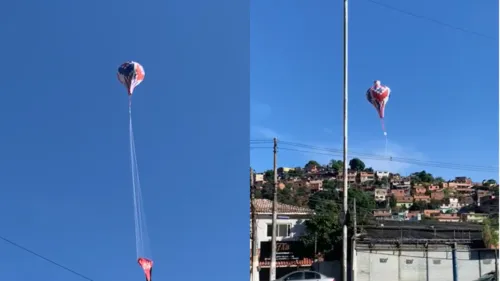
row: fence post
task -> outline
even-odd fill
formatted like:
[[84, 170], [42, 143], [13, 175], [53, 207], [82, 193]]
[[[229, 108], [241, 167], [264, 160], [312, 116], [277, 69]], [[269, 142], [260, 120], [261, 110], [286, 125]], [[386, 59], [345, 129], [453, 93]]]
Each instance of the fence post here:
[[426, 267], [426, 281], [429, 281], [429, 252], [428, 245], [426, 242], [425, 247], [425, 251]]
[[482, 251], [481, 250], [477, 250], [478, 261], [479, 265], [478, 263], [479, 273], [479, 277], [483, 276], [482, 275], [482, 266], [481, 262], [482, 258], [481, 255]]
[[456, 253], [457, 243], [453, 243], [452, 250], [452, 259], [453, 277], [453, 281], [458, 281], [457, 266], [457, 260]]

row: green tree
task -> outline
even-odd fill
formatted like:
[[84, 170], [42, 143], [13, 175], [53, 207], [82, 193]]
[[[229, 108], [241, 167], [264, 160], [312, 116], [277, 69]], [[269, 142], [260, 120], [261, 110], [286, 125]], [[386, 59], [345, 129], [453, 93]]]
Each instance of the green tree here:
[[381, 185], [384, 186], [388, 186], [389, 184], [389, 178], [387, 177], [382, 177], [380, 180]]
[[412, 211], [422, 211], [426, 209], [427, 209], [428, 205], [426, 202], [422, 201], [416, 201], [410, 206], [409, 210]]
[[493, 227], [491, 219], [487, 219], [483, 221], [483, 230], [482, 228], [483, 235], [483, 239], [485, 243], [488, 247], [495, 246], [493, 247], [498, 247], [498, 227]]
[[373, 173], [374, 171], [372, 167], [368, 167], [367, 169], [366, 167], [364, 171], [366, 172]]
[[432, 174], [428, 173], [424, 170], [423, 171], [417, 172], [410, 175], [410, 176], [412, 183], [413, 184], [426, 183], [430, 183], [434, 182], [434, 178], [433, 178]]
[[336, 181], [332, 180], [324, 180], [323, 183], [323, 189], [328, 190], [332, 190], [336, 189], [339, 185], [340, 183]]
[[308, 204], [310, 195], [310, 191], [307, 187], [301, 186], [296, 189], [295, 196], [295, 205], [302, 207], [306, 207]]
[[272, 170], [266, 170], [264, 173], [264, 181], [269, 182], [274, 182], [274, 171]]
[[484, 180], [483, 183], [484, 186], [492, 186], [497, 184], [495, 180], [493, 179], [487, 179], [489, 180]]
[[450, 196], [450, 190], [447, 188], [443, 189], [443, 191], [444, 197], [448, 199]]
[[303, 176], [304, 174], [304, 172], [302, 168], [301, 167], [297, 167], [288, 171], [288, 176], [291, 178], [299, 177], [297, 178], [299, 178]]
[[339, 217], [341, 212], [340, 205], [335, 202], [329, 201], [322, 201], [316, 205], [315, 214], [311, 219], [305, 222], [306, 228], [306, 234], [301, 238], [305, 243], [307, 245], [312, 246], [316, 242], [318, 252], [327, 252], [333, 250], [333, 245], [341, 240], [341, 227]]
[[430, 203], [428, 204], [428, 208], [431, 209], [435, 210], [440, 208], [440, 207], [442, 203], [440, 200], [431, 199]]
[[348, 193], [348, 197], [349, 205], [352, 206], [355, 198], [356, 202], [356, 211], [357, 215], [358, 223], [361, 224], [365, 223], [370, 216], [367, 215], [371, 213], [371, 211], [377, 207], [377, 205], [375, 201], [374, 196], [370, 194], [359, 189], [349, 188]]
[[434, 183], [439, 184], [441, 184], [445, 182], [445, 180], [441, 177], [437, 177], [434, 179]]
[[391, 208], [392, 209], [396, 207], [397, 205], [397, 203], [394, 197], [392, 196], [390, 197], [389, 198], [389, 204]]
[[315, 166], [315, 167], [319, 167], [321, 166], [318, 162], [314, 160], [311, 160], [305, 165], [305, 169], [310, 169]]
[[266, 182], [262, 187], [260, 190], [260, 194], [262, 199], [266, 199], [273, 200], [274, 195], [273, 197], [274, 185], [270, 182]]
[[286, 185], [285, 188], [281, 189], [278, 189], [278, 202], [285, 204], [291, 205], [295, 204], [295, 200], [292, 188], [290, 185]]
[[314, 193], [309, 197], [309, 202], [308, 204], [311, 209], [316, 210], [317, 210], [317, 206], [321, 206], [320, 203], [325, 202], [333, 202], [338, 204], [340, 199], [339, 194], [336, 190], [332, 188], [328, 188]]
[[354, 158], [349, 161], [349, 166], [351, 170], [358, 171], [363, 171], [365, 169], [365, 165], [363, 161], [362, 161], [358, 158]]
[[329, 164], [330, 168], [335, 172], [338, 173], [338, 172], [342, 171], [343, 167], [343, 161], [339, 160], [332, 159]]

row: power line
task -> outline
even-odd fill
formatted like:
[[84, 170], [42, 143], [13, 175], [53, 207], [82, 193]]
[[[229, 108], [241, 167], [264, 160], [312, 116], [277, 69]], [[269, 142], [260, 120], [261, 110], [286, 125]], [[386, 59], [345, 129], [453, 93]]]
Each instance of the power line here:
[[[454, 170], [472, 171], [481, 172], [498, 172], [498, 167], [494, 166], [472, 165], [467, 164], [451, 163], [432, 161], [427, 161], [416, 159], [400, 157], [388, 157], [376, 154], [350, 151], [352, 156], [373, 160], [394, 162], [410, 164], [414, 165], [432, 167], [449, 169]], [[281, 150], [316, 154], [320, 155], [337, 156], [342, 155], [342, 150], [338, 149], [321, 147], [292, 142], [282, 141], [279, 143], [282, 145]], [[266, 144], [266, 142], [260, 142], [258, 146], [252, 146], [253, 142], [251, 139], [251, 149], [269, 149], [272, 147], [260, 145], [262, 144]]]
[[93, 281], [95, 280], [82, 274], [76, 271], [57, 262], [44, 256], [17, 243], [11, 240], [4, 237], [0, 236], [0, 239], [28, 253], [46, 261], [62, 269], [80, 277], [89, 281]]
[[364, 0], [366, 1], [390, 10], [409, 16], [419, 19], [424, 20], [426, 20], [435, 24], [439, 25], [462, 32], [471, 34], [491, 40], [497, 40], [497, 39], [487, 35], [471, 30], [466, 29], [461, 27], [458, 27], [442, 21], [429, 17], [421, 15], [416, 14], [412, 12], [401, 9], [384, 3], [373, 0]]

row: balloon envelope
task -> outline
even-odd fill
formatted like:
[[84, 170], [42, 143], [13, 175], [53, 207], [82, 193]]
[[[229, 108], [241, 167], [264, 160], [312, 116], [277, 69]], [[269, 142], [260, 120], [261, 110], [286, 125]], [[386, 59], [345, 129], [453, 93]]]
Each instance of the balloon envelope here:
[[145, 72], [143, 66], [135, 61], [129, 61], [122, 64], [118, 69], [117, 75], [118, 79], [127, 89], [128, 95], [132, 95], [135, 88], [143, 81], [145, 76]]
[[366, 95], [368, 102], [372, 104], [377, 111], [377, 114], [378, 112], [380, 118], [384, 118], [385, 107], [389, 99], [391, 91], [390, 88], [384, 85], [380, 84], [380, 81], [375, 81], [374, 85], [367, 90]]

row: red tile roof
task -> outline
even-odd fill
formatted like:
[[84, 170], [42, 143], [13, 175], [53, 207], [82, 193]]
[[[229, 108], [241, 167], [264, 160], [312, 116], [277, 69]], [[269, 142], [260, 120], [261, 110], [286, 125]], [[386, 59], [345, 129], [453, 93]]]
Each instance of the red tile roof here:
[[[277, 209], [278, 213], [283, 214], [312, 214], [315, 212], [314, 211], [308, 208], [301, 207], [290, 205], [279, 203], [277, 205]], [[254, 199], [257, 214], [258, 213], [272, 213], [272, 201], [267, 199]]]

